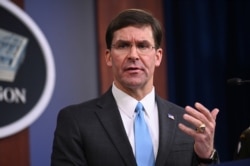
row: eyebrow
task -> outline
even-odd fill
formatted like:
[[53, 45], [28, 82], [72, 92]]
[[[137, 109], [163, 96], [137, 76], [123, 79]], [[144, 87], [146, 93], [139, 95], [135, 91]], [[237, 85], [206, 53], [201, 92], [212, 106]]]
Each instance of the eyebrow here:
[[[128, 40], [120, 40], [122, 39], [118, 40], [113, 44], [125, 43], [123, 44], [129, 44], [134, 43]], [[139, 41], [135, 41], [135, 44], [152, 44], [147, 40], [137, 40]]]

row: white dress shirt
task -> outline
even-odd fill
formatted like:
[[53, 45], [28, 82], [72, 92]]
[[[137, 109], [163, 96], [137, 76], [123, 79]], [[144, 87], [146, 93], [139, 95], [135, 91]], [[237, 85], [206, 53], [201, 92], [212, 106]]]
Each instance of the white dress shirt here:
[[[125, 93], [116, 87], [113, 82], [112, 91], [113, 95], [116, 101], [123, 123], [125, 129], [134, 153], [135, 155], [135, 150], [134, 131], [134, 126], [135, 110], [136, 106], [139, 101]], [[159, 129], [158, 114], [158, 110], [157, 105], [155, 99], [155, 91], [154, 86], [152, 90], [149, 94], [148, 94], [140, 101], [143, 105], [145, 110], [144, 114], [145, 120], [148, 126], [152, 141], [153, 144], [155, 159], [157, 154], [159, 143]]]

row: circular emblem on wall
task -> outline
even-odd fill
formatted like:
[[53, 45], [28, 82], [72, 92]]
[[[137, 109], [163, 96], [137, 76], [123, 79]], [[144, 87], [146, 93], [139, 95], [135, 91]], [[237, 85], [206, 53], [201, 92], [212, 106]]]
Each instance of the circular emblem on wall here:
[[39, 28], [29, 16], [24, 11], [8, 0], [0, 0], [0, 19], [1, 17], [0, 26], [0, 138], [6, 137], [14, 134], [26, 128], [30, 125], [43, 113], [49, 102], [53, 93], [55, 82], [55, 68], [52, 53], [49, 45], [45, 37]]

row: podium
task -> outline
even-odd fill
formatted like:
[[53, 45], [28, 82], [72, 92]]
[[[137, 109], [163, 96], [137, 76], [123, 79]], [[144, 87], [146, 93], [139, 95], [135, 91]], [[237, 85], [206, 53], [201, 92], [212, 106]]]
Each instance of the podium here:
[[28, 129], [26, 129], [16, 134], [5, 138], [1, 138], [0, 141], [0, 166], [12, 166], [16, 165], [21, 166], [28, 166], [30, 165], [29, 156], [29, 133]]

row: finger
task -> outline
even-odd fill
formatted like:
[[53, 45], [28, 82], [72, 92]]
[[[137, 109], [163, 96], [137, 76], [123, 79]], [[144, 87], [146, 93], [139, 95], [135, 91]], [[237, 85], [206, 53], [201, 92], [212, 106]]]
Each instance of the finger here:
[[185, 120], [191, 124], [196, 128], [202, 124], [203, 122], [198, 119], [193, 117], [193, 116], [188, 115], [190, 114], [184, 114], [183, 117]]
[[202, 113], [203, 113], [206, 118], [207, 121], [204, 120], [206, 119], [201, 119], [205, 124], [208, 130], [206, 131], [209, 132], [214, 133], [216, 122], [216, 118], [219, 112], [219, 109], [217, 108], [213, 109], [211, 112], [205, 107], [200, 103], [196, 102], [198, 103], [195, 103], [195, 107]]
[[213, 113], [214, 111], [213, 115], [211, 111], [210, 113], [210, 110], [205, 107], [205, 106], [198, 102], [195, 103], [195, 108], [201, 112], [208, 120], [209, 121], [211, 122], [215, 120], [219, 110], [217, 108], [213, 109]]
[[208, 121], [205, 115], [198, 111], [192, 107], [188, 106], [186, 106], [185, 109], [188, 114], [197, 119], [201, 122], [201, 123], [197, 125], [200, 125], [203, 121], [203, 123], [208, 123]]
[[192, 128], [188, 127], [185, 125], [181, 123], [178, 124], [179, 129], [188, 135], [192, 137], [196, 140], [199, 140], [200, 141], [206, 137], [206, 134], [204, 133], [199, 133], [195, 130]]
[[216, 120], [217, 116], [219, 112], [219, 109], [216, 108], [212, 110], [211, 114], [214, 120]]
[[186, 126], [181, 123], [179, 124], [178, 125], [179, 129], [183, 131], [185, 133], [191, 136], [191, 137], [195, 137], [196, 131]]
[[195, 108], [205, 116], [208, 120], [208, 121], [212, 121], [213, 120], [210, 110], [205, 107], [205, 106], [198, 102], [195, 103]]

